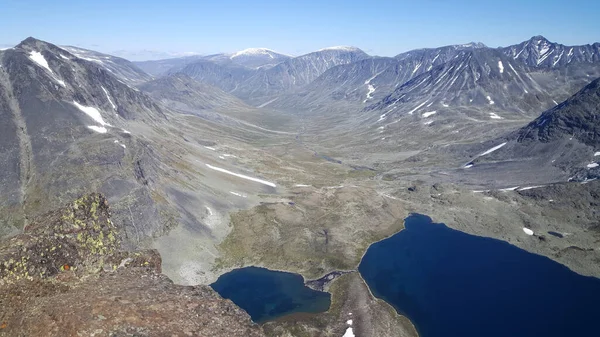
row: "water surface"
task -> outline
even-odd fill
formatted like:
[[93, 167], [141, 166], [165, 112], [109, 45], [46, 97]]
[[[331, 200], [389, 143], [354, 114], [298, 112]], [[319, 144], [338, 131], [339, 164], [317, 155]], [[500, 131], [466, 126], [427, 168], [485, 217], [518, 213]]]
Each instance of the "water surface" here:
[[268, 269], [255, 267], [248, 267], [233, 270], [219, 277], [215, 283], [211, 284], [212, 288], [225, 298], [230, 299], [249, 314], [254, 322], [260, 323], [289, 314], [301, 312], [310, 313], [318, 313], [328, 311], [331, 301], [331, 297], [329, 293], [312, 290], [304, 285], [304, 280], [300, 275], [286, 272], [274, 271]]
[[[428, 216], [414, 214], [407, 218], [405, 224], [406, 229], [389, 238], [374, 244], [368, 249], [359, 267], [359, 271], [375, 295], [387, 301], [414, 323], [421, 337], [472, 336], [524, 337], [529, 336], [600, 336], [600, 279], [582, 276], [545, 257], [527, 252], [503, 241], [470, 235], [432, 222]], [[537, 239], [525, 236], [522, 240]]]

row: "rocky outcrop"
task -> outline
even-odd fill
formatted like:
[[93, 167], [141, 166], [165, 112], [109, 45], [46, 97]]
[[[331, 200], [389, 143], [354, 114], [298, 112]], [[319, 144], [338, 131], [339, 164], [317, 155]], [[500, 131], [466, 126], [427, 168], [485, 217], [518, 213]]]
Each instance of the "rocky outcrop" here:
[[111, 222], [108, 203], [102, 195], [92, 194], [78, 199], [69, 205], [40, 217], [32, 222], [23, 233], [0, 243], [0, 336], [264, 336], [261, 328], [251, 322], [250, 317], [230, 301], [222, 298], [207, 286], [177, 286], [161, 273], [161, 258], [155, 250], [131, 252], [120, 251], [119, 229]]

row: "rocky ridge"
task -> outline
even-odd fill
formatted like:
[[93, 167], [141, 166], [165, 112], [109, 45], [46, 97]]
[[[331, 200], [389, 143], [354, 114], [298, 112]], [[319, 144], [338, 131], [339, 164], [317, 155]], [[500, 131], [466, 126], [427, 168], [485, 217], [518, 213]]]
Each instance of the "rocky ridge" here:
[[161, 258], [155, 250], [128, 252], [119, 249], [120, 235], [118, 227], [110, 221], [110, 212], [107, 200], [101, 194], [89, 194], [63, 207], [39, 217], [28, 226], [23, 233], [0, 243], [0, 336], [250, 336], [264, 336], [260, 327], [252, 323], [248, 315], [230, 301], [222, 298], [207, 286], [177, 286], [161, 273]]

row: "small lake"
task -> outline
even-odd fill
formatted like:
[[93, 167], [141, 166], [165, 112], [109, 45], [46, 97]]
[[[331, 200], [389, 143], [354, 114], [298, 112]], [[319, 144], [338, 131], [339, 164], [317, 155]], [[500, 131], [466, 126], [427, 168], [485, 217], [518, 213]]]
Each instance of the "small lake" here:
[[222, 275], [210, 286], [223, 297], [231, 300], [249, 314], [254, 322], [260, 323], [293, 313], [318, 313], [327, 311], [331, 303], [331, 297], [329, 293], [312, 290], [304, 285], [304, 280], [300, 275], [286, 272], [274, 271], [268, 269], [255, 267], [246, 267], [237, 269]]
[[[500, 337], [555, 336], [600, 336], [600, 279], [582, 276], [573, 272], [566, 267], [545, 257], [527, 252], [503, 241], [470, 235], [432, 222], [430, 217], [414, 214], [406, 218], [404, 230], [391, 237], [370, 246], [359, 266], [359, 271], [375, 296], [384, 299], [414, 323], [421, 337], [459, 336], [464, 337], [496, 336]], [[523, 237], [523, 240], [538, 240], [534, 237]]]

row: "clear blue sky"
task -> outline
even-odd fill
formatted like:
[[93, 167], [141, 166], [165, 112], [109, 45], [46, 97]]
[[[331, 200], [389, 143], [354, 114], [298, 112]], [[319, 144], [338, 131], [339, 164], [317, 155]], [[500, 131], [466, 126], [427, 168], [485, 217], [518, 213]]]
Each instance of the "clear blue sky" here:
[[390, 56], [412, 49], [478, 41], [494, 47], [514, 44], [540, 34], [551, 40], [565, 44], [584, 44], [600, 41], [600, 0], [500, 0], [496, 1], [446, 0], [361, 0], [249, 1], [217, 0], [213, 1], [165, 0], [0, 0], [0, 45], [13, 45], [30, 36], [58, 44], [69, 44], [111, 53], [132, 54], [144, 50], [171, 52], [194, 52], [205, 53], [230, 52], [250, 47], [267, 47], [283, 53], [297, 55], [325, 47], [337, 45], [354, 45], [374, 55]]

